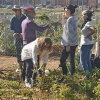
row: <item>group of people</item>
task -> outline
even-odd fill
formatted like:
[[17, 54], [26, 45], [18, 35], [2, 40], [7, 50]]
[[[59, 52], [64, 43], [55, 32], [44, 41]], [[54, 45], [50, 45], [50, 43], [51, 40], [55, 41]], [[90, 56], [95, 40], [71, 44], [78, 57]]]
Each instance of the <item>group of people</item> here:
[[10, 28], [14, 38], [14, 44], [16, 49], [16, 53], [17, 61], [19, 65], [19, 68], [15, 70], [17, 71], [15, 72], [22, 71], [23, 82], [24, 80], [25, 82], [26, 87], [32, 87], [33, 83], [36, 81], [36, 77], [37, 75], [33, 73], [32, 69], [37, 68], [41, 65], [39, 65], [39, 61], [42, 57], [43, 59], [43, 66], [45, 67], [47, 63], [48, 59], [49, 51], [50, 51], [52, 46], [52, 42], [50, 38], [46, 37], [42, 37], [38, 38], [37, 37], [36, 31], [40, 31], [41, 32], [45, 30], [51, 26], [51, 24], [50, 23], [46, 25], [42, 26], [38, 26], [34, 21], [36, 13], [35, 12], [34, 8], [30, 7], [25, 8], [24, 11], [24, 15], [22, 14], [20, 6], [16, 5], [12, 9], [15, 14], [15, 16], [11, 19], [10, 24]]
[[[81, 31], [81, 35], [80, 48], [81, 46], [80, 51], [80, 63], [81, 67], [84, 71], [85, 72], [89, 71], [89, 75], [88, 73], [84, 78], [88, 78], [91, 73], [92, 73], [91, 56], [93, 45], [94, 44], [93, 39], [93, 35], [95, 32], [94, 28], [93, 27], [92, 19], [91, 19], [93, 15], [93, 12], [88, 10], [84, 10], [82, 13], [83, 23], [81, 27], [78, 27], [78, 22], [76, 17], [74, 15], [76, 7], [77, 8], [76, 4], [75, 6], [71, 5], [64, 7], [64, 14], [62, 16], [62, 20], [63, 32], [61, 44], [64, 46], [60, 60], [60, 65], [62, 69], [63, 75], [67, 75], [68, 71], [66, 63], [67, 58], [69, 57], [70, 59], [70, 68], [71, 66], [70, 72], [72, 76], [73, 76], [73, 75], [75, 71], [75, 64], [74, 60], [75, 56], [76, 48], [78, 45], [78, 30]], [[56, 82], [60, 82], [59, 83], [63, 82], [64, 78], [63, 76], [61, 79]], [[67, 20], [64, 19], [67, 17]]]
[[[20, 7], [17, 5], [16, 4], [12, 10], [14, 11], [15, 15], [11, 20], [10, 25], [11, 32], [13, 33], [15, 48], [16, 48], [16, 52], [17, 60], [19, 64], [19, 68], [16, 71], [22, 70], [23, 79], [25, 82], [26, 87], [27, 87], [31, 88], [36, 81], [36, 78], [37, 74], [33, 72], [33, 69], [37, 68], [40, 66], [39, 63], [40, 59], [43, 58], [43, 65], [45, 68], [48, 60], [49, 53], [51, 50], [52, 46], [52, 42], [50, 38], [46, 37], [41, 37], [37, 38], [36, 31], [41, 31], [41, 32], [45, 30], [51, 26], [51, 23], [48, 24], [43, 26], [38, 26], [35, 22], [34, 20], [36, 15], [34, 8], [30, 7], [26, 7], [24, 10], [24, 16], [21, 12], [21, 11]], [[69, 56], [70, 56], [70, 60], [71, 74], [73, 77], [75, 70], [75, 64], [74, 60], [76, 49], [76, 48], [78, 45], [78, 23], [77, 19], [74, 14], [77, 7], [76, 5], [69, 5], [64, 8], [64, 13], [62, 16], [62, 23], [63, 31], [61, 43], [64, 47], [63, 51], [62, 49], [62, 54], [60, 58], [60, 67], [61, 65], [63, 75], [67, 75], [68, 71], [66, 64], [66, 61]], [[84, 71], [89, 71], [91, 74], [92, 70], [90, 59], [91, 51], [93, 46], [93, 42], [92, 35], [93, 35], [95, 31], [94, 32], [93, 24], [91, 18], [93, 14], [91, 11], [87, 10], [86, 10], [82, 12], [82, 17], [84, 21], [81, 28], [80, 29], [82, 33], [81, 36], [81, 41], [80, 58], [80, 62], [82, 67]], [[63, 82], [64, 78], [63, 76], [58, 82]], [[39, 72], [41, 74], [42, 74], [40, 70]], [[23, 65], [24, 67], [22, 68]], [[24, 65], [23, 64], [24, 61]]]

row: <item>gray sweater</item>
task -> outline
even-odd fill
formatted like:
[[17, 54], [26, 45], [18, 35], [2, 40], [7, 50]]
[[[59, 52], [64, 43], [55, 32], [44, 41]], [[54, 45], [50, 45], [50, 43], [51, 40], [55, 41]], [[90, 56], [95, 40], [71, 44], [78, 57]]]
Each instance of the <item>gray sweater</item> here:
[[63, 32], [61, 44], [64, 46], [65, 46], [69, 45], [72, 46], [78, 45], [78, 34], [77, 29], [78, 31], [78, 25], [77, 20], [75, 16], [72, 16], [68, 18], [66, 22], [63, 26]]

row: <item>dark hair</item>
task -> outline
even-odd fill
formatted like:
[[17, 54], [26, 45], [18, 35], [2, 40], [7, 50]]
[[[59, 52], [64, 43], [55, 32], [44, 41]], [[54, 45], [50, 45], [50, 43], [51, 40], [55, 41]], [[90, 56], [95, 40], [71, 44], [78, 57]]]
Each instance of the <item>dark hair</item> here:
[[75, 12], [76, 7], [77, 9], [77, 5], [69, 5], [63, 8], [65, 9], [63, 10], [68, 9], [69, 9], [71, 13], [72, 14], [76, 13]]
[[91, 18], [93, 15], [93, 11], [85, 10], [81, 13], [88, 16], [89, 17], [85, 20], [84, 21], [81, 27], [81, 29], [84, 27], [87, 22], [93, 20]]

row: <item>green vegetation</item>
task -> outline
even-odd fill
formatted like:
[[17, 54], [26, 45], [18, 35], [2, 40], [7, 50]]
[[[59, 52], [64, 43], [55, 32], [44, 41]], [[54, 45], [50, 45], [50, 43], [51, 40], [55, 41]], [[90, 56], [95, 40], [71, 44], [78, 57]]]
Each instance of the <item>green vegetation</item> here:
[[51, 71], [50, 69], [50, 74], [47, 76], [44, 75], [44, 73], [41, 77], [39, 76], [37, 77], [38, 83], [38, 84], [34, 86], [34, 87], [30, 89], [25, 87], [25, 83], [20, 81], [20, 75], [22, 74], [18, 73], [17, 74], [13, 71], [2, 71], [3, 74], [1, 75], [0, 82], [0, 96], [3, 100], [7, 100], [5, 99], [10, 98], [9, 100], [11, 100], [19, 98], [19, 100], [26, 98], [25, 100], [33, 100], [33, 98], [37, 100], [39, 99], [42, 100], [99, 100], [100, 96], [100, 69], [96, 69], [96, 67], [93, 71], [93, 73], [90, 77], [89, 79], [82, 79], [83, 76], [87, 74], [80, 71], [81, 70], [76, 69], [76, 72], [73, 78], [69, 73], [67, 76], [63, 76], [65, 77], [64, 83], [58, 84], [57, 85], [56, 80], [62, 77], [61, 72], [59, 70], [55, 70]]

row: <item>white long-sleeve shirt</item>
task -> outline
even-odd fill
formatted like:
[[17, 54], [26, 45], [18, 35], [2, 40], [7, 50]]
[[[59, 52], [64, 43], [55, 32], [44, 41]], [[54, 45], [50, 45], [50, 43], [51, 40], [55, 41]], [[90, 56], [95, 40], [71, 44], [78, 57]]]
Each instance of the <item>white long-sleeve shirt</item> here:
[[47, 63], [49, 54], [49, 50], [43, 50], [43, 52], [39, 53], [40, 51], [38, 47], [37, 48], [37, 44], [38, 38], [36, 40], [24, 46], [21, 53], [21, 60], [23, 61], [28, 59], [32, 59], [32, 60], [34, 64], [37, 63], [37, 55], [41, 56], [40, 57], [40, 60], [42, 58], [43, 59], [43, 63]]

